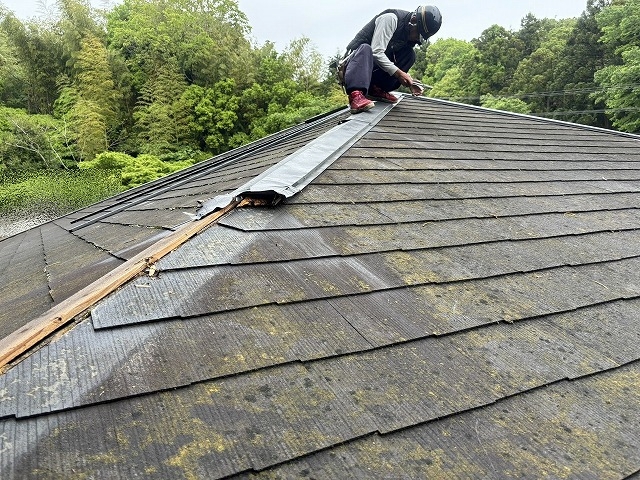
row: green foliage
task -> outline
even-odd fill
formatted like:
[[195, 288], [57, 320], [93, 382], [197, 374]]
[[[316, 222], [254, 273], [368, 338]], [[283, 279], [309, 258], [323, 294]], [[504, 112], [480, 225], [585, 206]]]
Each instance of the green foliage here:
[[120, 171], [122, 170], [134, 161], [133, 157], [125, 153], [117, 152], [103, 152], [90, 161], [85, 161], [78, 164], [81, 169], [93, 169], [111, 171]]
[[25, 110], [8, 108], [0, 106], [0, 158], [5, 171], [9, 173], [13, 173], [24, 170], [66, 168], [75, 164], [74, 157], [74, 148], [68, 135], [67, 126], [63, 120], [59, 120], [47, 115], [29, 115]]
[[611, 57], [604, 43], [600, 42], [601, 33], [596, 20], [596, 16], [605, 6], [608, 0], [588, 0], [587, 8], [577, 20], [560, 54], [554, 67], [554, 80], [551, 91], [564, 91], [569, 93], [554, 98], [554, 111], [563, 112], [563, 120], [593, 125], [608, 126], [608, 120], [600, 111], [604, 105], [589, 94], [595, 89], [594, 73], [609, 63]]
[[210, 86], [225, 78], [251, 81], [251, 51], [249, 42], [245, 37], [249, 27], [245, 16], [239, 9], [236, 2], [227, 0], [176, 0], [168, 1], [125, 0], [109, 13], [107, 27], [111, 48], [125, 58], [128, 66], [134, 75], [134, 87], [140, 90], [159, 65], [168, 61], [175, 61], [180, 72], [192, 82], [205, 86]]
[[481, 96], [481, 106], [487, 108], [524, 114], [528, 114], [531, 113], [531, 107], [525, 102], [519, 99], [510, 97], [497, 97], [490, 94]]
[[163, 162], [158, 157], [151, 155], [145, 154], [137, 157], [121, 171], [121, 182], [124, 186], [131, 187], [135, 187], [162, 177], [190, 166], [191, 162], [186, 161], [176, 162]]
[[462, 72], [463, 78], [467, 78], [473, 92], [482, 93], [501, 92], [505, 91], [520, 61], [524, 56], [524, 43], [515, 33], [497, 25], [493, 25], [484, 31], [480, 37], [472, 42], [476, 48], [478, 53], [474, 59], [470, 59], [463, 65]]
[[205, 88], [194, 85], [190, 86], [182, 95], [181, 102], [189, 123], [189, 130], [194, 135], [195, 139], [202, 148], [215, 153], [220, 153], [229, 149], [229, 140], [238, 129], [238, 111], [240, 99], [236, 94], [237, 88], [232, 78], [219, 82], [212, 88]]
[[[568, 39], [572, 32], [575, 24], [575, 20], [567, 20], [560, 22], [552, 21], [544, 23], [550, 28], [538, 36], [539, 46], [527, 57], [520, 61], [508, 90], [512, 93], [547, 92], [552, 91], [555, 84], [556, 65], [560, 60]], [[553, 102], [554, 98], [549, 96], [541, 97], [531, 95], [527, 98], [534, 111], [538, 113], [552, 111], [554, 106]]]
[[596, 72], [595, 77], [597, 83], [605, 88], [600, 93], [596, 94], [595, 98], [605, 103], [613, 122], [614, 126], [620, 130], [633, 133], [640, 132], [640, 89], [640, 47], [634, 46], [623, 51], [621, 55], [623, 65], [608, 66]]
[[24, 108], [30, 113], [49, 114], [53, 111], [53, 107], [56, 97], [56, 78], [65, 72], [66, 58], [63, 52], [62, 43], [57, 31], [44, 25], [33, 23], [24, 24], [11, 14], [0, 19], [0, 28], [4, 33], [7, 43], [10, 47], [14, 60], [20, 63], [21, 68], [18, 72], [23, 83], [21, 87], [22, 105], [14, 104], [14, 106]]
[[26, 217], [37, 214], [43, 214], [48, 217], [56, 217], [97, 202], [124, 190], [123, 186], [112, 177], [104, 172], [96, 171], [79, 171], [74, 169], [66, 171], [44, 171], [13, 177], [5, 178], [0, 181], [0, 213], [4, 215], [19, 213]]
[[433, 86], [443, 79], [447, 72], [452, 68], [458, 68], [477, 54], [477, 50], [470, 42], [449, 38], [447, 39], [438, 39], [436, 42], [429, 46], [425, 53], [425, 60], [426, 66], [422, 72], [417, 71], [413, 71], [420, 80]]
[[475, 94], [463, 80], [462, 72], [466, 65], [474, 61], [478, 57], [479, 53], [472, 43], [466, 41], [449, 38], [450, 39], [439, 39], [425, 50], [426, 45], [421, 46], [420, 52], [424, 51], [423, 72], [417, 71], [418, 65], [410, 72], [424, 83], [434, 87], [430, 94], [434, 96], [459, 101], [463, 101], [467, 97]]
[[23, 67], [16, 56], [12, 47], [9, 42], [6, 32], [0, 29], [0, 103], [12, 107], [19, 107], [22, 99], [21, 85], [25, 82], [25, 72]]
[[291, 65], [293, 71], [292, 80], [300, 86], [306, 91], [308, 91], [321, 80], [323, 69], [323, 59], [313, 45], [310, 39], [306, 37], [294, 40], [289, 44], [284, 53], [284, 61]]
[[189, 137], [187, 113], [179, 102], [180, 98], [187, 89], [187, 83], [174, 61], [158, 66], [154, 74], [143, 87], [133, 118], [135, 122], [134, 127], [137, 137], [140, 152], [158, 155], [178, 150], [188, 144]]
[[597, 14], [596, 19], [602, 31], [601, 41], [609, 44], [616, 56], [614, 64], [605, 66], [595, 73], [595, 81], [601, 87], [600, 91], [594, 94], [593, 98], [604, 103], [615, 127], [623, 131], [632, 132], [640, 132], [640, 74], [640, 32], [637, 27], [640, 17], [640, 0], [629, 0], [614, 3]]
[[135, 187], [162, 177], [192, 165], [194, 160], [168, 161], [163, 161], [158, 157], [153, 155], [145, 154], [135, 157], [123, 153], [115, 152], [105, 152], [96, 156], [93, 160], [89, 161], [80, 162], [79, 166], [81, 170], [90, 171], [99, 171], [106, 172], [113, 181], [117, 181], [123, 186], [128, 188]]

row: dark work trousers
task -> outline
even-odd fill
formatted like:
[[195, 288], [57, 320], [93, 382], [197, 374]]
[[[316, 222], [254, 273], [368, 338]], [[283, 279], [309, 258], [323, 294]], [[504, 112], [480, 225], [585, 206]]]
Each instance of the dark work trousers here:
[[[402, 83], [394, 76], [390, 76], [374, 63], [371, 46], [367, 44], [362, 44], [355, 50], [346, 67], [344, 80], [346, 92], [350, 93], [355, 90], [362, 90], [365, 94], [371, 84], [376, 85], [386, 92], [398, 89]], [[411, 46], [408, 46], [395, 52], [391, 56], [387, 55], [392, 62], [401, 70], [407, 72], [415, 62], [415, 54], [414, 50]]]

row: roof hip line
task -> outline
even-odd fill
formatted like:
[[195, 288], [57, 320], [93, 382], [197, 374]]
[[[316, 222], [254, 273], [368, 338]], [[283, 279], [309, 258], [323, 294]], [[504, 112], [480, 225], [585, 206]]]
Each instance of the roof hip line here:
[[[264, 172], [230, 194], [220, 195], [205, 203], [200, 209], [196, 218], [149, 247], [121, 265], [6, 337], [0, 340], [0, 371], [9, 363], [70, 322], [78, 315], [125, 283], [141, 273], [147, 268], [209, 226], [222, 216], [240, 205], [252, 204], [247, 198], [270, 196], [275, 200], [289, 197], [299, 192], [380, 121], [394, 105], [377, 106], [366, 115], [353, 116]], [[73, 228], [81, 228], [88, 224], [83, 224]]]
[[384, 106], [376, 105], [373, 109], [351, 117], [333, 128], [267, 170], [230, 193], [217, 196], [205, 202], [197, 212], [197, 218], [202, 218], [228, 205], [233, 199], [256, 196], [272, 198], [274, 202], [284, 198], [288, 198], [299, 192], [318, 176], [380, 121], [396, 104], [388, 104]]

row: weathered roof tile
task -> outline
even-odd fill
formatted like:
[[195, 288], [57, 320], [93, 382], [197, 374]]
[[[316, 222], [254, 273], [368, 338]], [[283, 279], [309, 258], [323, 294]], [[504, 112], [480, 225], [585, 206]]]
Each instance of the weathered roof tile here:
[[[89, 271], [127, 260], [160, 238], [181, 233], [181, 216], [199, 215], [201, 202], [235, 191], [246, 197], [255, 177], [311, 142], [334, 162], [301, 191], [273, 208], [241, 204], [76, 318], [77, 324], [61, 332], [0, 375], [0, 462], [3, 476], [84, 475], [105, 478], [216, 478], [225, 476], [279, 478], [490, 478], [517, 477], [620, 478], [640, 470], [640, 371], [640, 290], [639, 139], [634, 136], [437, 101], [405, 97], [394, 108], [359, 114], [357, 122], [370, 123], [336, 158], [322, 139], [351, 117], [341, 114], [214, 159], [200, 169], [175, 175], [0, 244], [0, 266], [9, 272], [13, 261], [38, 280], [38, 264], [47, 268], [46, 285], [57, 300], [92, 279]], [[39, 249], [43, 263], [27, 252]], [[36, 290], [14, 291], [28, 298]]]

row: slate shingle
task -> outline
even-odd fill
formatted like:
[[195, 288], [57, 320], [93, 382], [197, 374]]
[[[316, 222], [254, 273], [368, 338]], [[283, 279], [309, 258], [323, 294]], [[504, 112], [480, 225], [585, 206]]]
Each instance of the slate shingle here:
[[[299, 194], [273, 207], [239, 207], [157, 263], [158, 276], [139, 276], [93, 307], [87, 317], [0, 375], [0, 465], [3, 475], [84, 475], [105, 478], [216, 478], [235, 474], [240, 478], [387, 478], [624, 477], [640, 470], [640, 363], [640, 290], [639, 139], [632, 136], [437, 101], [404, 97], [399, 104], [376, 118], [374, 126]], [[194, 213], [200, 199], [228, 192], [328, 130], [334, 119], [312, 128], [292, 131], [278, 142], [238, 150], [235, 162], [219, 159], [226, 167], [168, 188], [147, 187], [145, 200], [75, 231], [72, 244], [81, 238], [96, 251], [122, 261], [174, 228], [183, 207]], [[52, 262], [53, 285], [62, 285], [64, 244], [53, 241], [73, 221], [61, 218], [43, 246]], [[0, 266], [9, 265], [23, 244], [13, 238], [0, 249]], [[92, 209], [82, 221], [95, 221], [98, 209]]]

